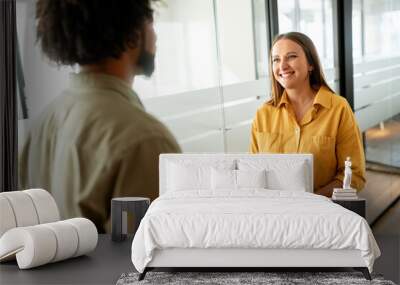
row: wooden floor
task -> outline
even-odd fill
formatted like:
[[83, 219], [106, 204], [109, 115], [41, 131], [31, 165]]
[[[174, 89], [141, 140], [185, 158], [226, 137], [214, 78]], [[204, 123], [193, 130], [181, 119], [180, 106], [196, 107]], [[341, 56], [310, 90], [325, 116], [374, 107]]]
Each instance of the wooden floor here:
[[370, 224], [374, 222], [400, 195], [400, 175], [396, 174], [389, 174], [381, 172], [375, 171], [368, 171], [367, 169], [366, 178], [367, 181], [364, 189], [360, 193], [359, 191], [359, 196], [367, 200], [367, 208], [366, 215], [367, 220]]
[[390, 235], [399, 236], [400, 238], [400, 200], [398, 200], [395, 204], [388, 209], [383, 216], [378, 219], [374, 224], [372, 228], [374, 234], [379, 235]]
[[396, 284], [400, 284], [400, 213], [400, 201], [397, 201], [394, 205], [387, 210], [383, 216], [378, 219], [378, 221], [371, 227], [381, 252], [381, 256], [375, 261], [374, 268], [374, 273], [382, 274], [387, 280], [391, 280]]
[[367, 183], [365, 189], [359, 193], [362, 197], [367, 198], [367, 219], [370, 224], [374, 221], [371, 227], [376, 240], [381, 251], [381, 256], [375, 261], [374, 268], [374, 273], [382, 274], [387, 280], [391, 280], [398, 285], [400, 281], [400, 200], [396, 197], [400, 196], [400, 174], [390, 174], [377, 171], [367, 171]]

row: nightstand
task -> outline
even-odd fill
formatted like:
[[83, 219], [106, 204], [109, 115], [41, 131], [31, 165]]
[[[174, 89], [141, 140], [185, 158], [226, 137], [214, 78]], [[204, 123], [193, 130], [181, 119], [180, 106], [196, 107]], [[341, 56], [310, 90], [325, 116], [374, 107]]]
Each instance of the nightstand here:
[[126, 239], [127, 235], [127, 212], [131, 213], [134, 215], [136, 223], [135, 228], [135, 233], [150, 204], [150, 199], [142, 197], [121, 197], [119, 198], [113, 198], [111, 201], [111, 236], [113, 241], [122, 241]]
[[358, 214], [362, 217], [365, 218], [366, 216], [366, 199], [360, 198], [353, 200], [334, 200], [332, 199], [333, 202], [340, 205], [345, 208], [354, 212]]

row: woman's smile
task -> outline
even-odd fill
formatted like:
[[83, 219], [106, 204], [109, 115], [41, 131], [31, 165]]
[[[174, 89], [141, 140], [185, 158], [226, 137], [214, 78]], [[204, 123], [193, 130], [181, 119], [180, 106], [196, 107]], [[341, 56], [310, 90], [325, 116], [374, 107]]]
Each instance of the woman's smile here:
[[279, 73], [279, 76], [284, 79], [288, 79], [289, 78], [293, 75], [294, 75], [295, 72], [293, 71], [287, 71]]

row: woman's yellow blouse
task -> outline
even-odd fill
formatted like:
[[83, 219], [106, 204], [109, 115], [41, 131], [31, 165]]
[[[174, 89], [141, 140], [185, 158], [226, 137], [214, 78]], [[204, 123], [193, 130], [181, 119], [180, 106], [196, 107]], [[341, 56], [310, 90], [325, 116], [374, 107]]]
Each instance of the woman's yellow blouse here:
[[270, 101], [259, 108], [252, 125], [251, 148], [251, 153], [311, 153], [314, 157], [314, 188], [317, 189], [335, 180], [343, 181], [344, 173], [344, 162], [348, 156], [352, 159], [352, 187], [361, 190], [365, 183], [365, 159], [360, 132], [352, 110], [345, 99], [333, 93], [327, 87], [321, 87], [314, 100], [313, 105], [304, 116], [300, 124], [296, 122], [295, 114], [289, 102], [286, 92], [282, 95], [280, 103], [275, 108]]

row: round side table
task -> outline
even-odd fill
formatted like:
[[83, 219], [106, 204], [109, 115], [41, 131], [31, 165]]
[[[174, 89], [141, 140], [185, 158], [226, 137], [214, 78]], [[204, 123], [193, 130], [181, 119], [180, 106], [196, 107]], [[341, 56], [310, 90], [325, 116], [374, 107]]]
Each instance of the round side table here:
[[112, 241], [122, 241], [126, 239], [127, 235], [127, 212], [132, 213], [135, 218], [135, 225], [133, 234], [135, 233], [150, 204], [150, 199], [142, 197], [120, 197], [118, 198], [112, 198], [111, 203], [111, 233]]

